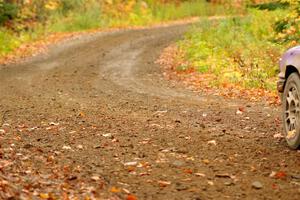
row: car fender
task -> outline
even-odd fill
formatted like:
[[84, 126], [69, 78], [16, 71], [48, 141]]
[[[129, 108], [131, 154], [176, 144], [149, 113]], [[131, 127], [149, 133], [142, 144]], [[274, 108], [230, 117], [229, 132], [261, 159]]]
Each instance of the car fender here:
[[290, 49], [281, 57], [280, 62], [280, 71], [279, 78], [287, 78], [286, 76], [287, 68], [288, 66], [292, 66], [296, 68], [299, 73], [300, 69], [300, 46], [297, 46]]

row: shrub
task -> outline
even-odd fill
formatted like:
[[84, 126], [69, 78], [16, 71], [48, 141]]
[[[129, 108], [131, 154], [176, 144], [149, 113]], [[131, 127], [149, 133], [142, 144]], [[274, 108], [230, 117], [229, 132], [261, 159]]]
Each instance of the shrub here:
[[287, 43], [292, 46], [300, 42], [300, 1], [296, 0], [283, 0], [280, 2], [284, 3], [288, 3], [289, 5], [289, 11], [287, 16], [283, 19], [277, 20], [274, 26], [274, 29], [277, 33], [275, 40], [282, 43]]
[[11, 3], [7, 3], [2, 0], [2, 1], [0, 0], [0, 25], [2, 25], [6, 22], [10, 20], [12, 20], [16, 18], [18, 13], [18, 6], [15, 4]]

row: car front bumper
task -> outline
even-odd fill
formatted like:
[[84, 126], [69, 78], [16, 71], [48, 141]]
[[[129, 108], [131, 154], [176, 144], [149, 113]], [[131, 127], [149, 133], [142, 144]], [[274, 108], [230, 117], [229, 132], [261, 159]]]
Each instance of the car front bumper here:
[[280, 77], [278, 81], [277, 82], [277, 90], [279, 93], [283, 93], [285, 84], [286, 79], [285, 81], [285, 79]]

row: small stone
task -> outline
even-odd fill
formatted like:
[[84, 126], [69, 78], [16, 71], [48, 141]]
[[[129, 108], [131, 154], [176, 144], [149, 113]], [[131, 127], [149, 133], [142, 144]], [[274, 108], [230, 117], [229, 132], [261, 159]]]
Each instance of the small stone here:
[[49, 125], [54, 126], [58, 126], [60, 124], [57, 122], [50, 122]]
[[225, 187], [226, 186], [229, 186], [234, 185], [234, 182], [230, 181], [228, 181], [224, 182]]
[[69, 176], [68, 179], [70, 181], [78, 179], [77, 178], [77, 176], [73, 175]]
[[276, 138], [284, 138], [284, 136], [280, 133], [276, 133], [278, 134], [274, 134], [273, 137]]
[[113, 138], [113, 135], [110, 133], [105, 133], [107, 134], [102, 134], [103, 137], [112, 138]]
[[183, 161], [177, 160], [175, 161], [171, 164], [175, 167], [180, 167], [184, 166], [185, 163]]
[[177, 119], [176, 118], [175, 123], [181, 123], [181, 120]]
[[217, 144], [218, 143], [214, 140], [209, 141], [207, 143], [208, 145], [212, 145], [216, 146]]
[[158, 181], [158, 183], [160, 186], [161, 187], [165, 187], [172, 184], [170, 183], [172, 182], [166, 181]]
[[135, 161], [131, 161], [133, 162], [128, 162], [124, 163], [124, 166], [136, 166], [138, 163]]
[[70, 150], [73, 149], [69, 146], [64, 145], [62, 148], [62, 149], [66, 150]]
[[188, 153], [188, 150], [184, 148], [181, 148], [177, 150], [177, 153], [185, 154]]
[[258, 181], [254, 181], [252, 184], [252, 187], [256, 189], [262, 189], [263, 187], [262, 183]]
[[207, 181], [208, 185], [213, 186], [214, 184], [214, 182], [212, 181]]
[[28, 149], [34, 147], [32, 144], [25, 144], [23, 147], [23, 148]]
[[100, 179], [100, 177], [96, 175], [95, 175], [90, 178], [94, 181], [99, 181]]
[[203, 129], [207, 128], [206, 127], [206, 125], [202, 123], [201, 122], [200, 127]]
[[294, 174], [290, 176], [294, 179], [299, 179], [300, 181], [300, 174]]
[[206, 175], [202, 173], [195, 173], [195, 175], [201, 177], [205, 177]]
[[207, 159], [205, 159], [201, 161], [205, 164], [209, 164], [211, 162]]
[[189, 188], [187, 186], [181, 183], [177, 182], [176, 185], [176, 190], [179, 191], [187, 190]]
[[240, 110], [237, 110], [236, 113], [238, 115], [242, 115], [244, 113]]

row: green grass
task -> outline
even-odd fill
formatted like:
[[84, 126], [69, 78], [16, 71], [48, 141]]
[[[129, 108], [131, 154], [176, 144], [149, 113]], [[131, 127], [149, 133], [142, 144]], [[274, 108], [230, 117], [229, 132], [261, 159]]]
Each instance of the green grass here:
[[158, 21], [165, 20], [173, 20], [194, 16], [203, 16], [222, 15], [235, 14], [239, 11], [238, 10], [232, 9], [227, 9], [223, 6], [219, 5], [213, 5], [209, 4], [204, 1], [195, 1], [191, 2], [185, 2], [178, 6], [171, 4], [163, 6], [154, 6], [151, 8], [152, 12], [152, 15], [153, 19]]
[[15, 48], [19, 46], [19, 42], [17, 38], [12, 34], [11, 34], [7, 31], [2, 29], [2, 31], [0, 28], [0, 53], [1, 51], [0, 55], [3, 55], [11, 51]]
[[67, 16], [63, 16], [61, 13], [57, 13], [52, 16], [50, 20], [50, 26], [48, 27], [48, 31], [53, 32], [73, 32], [92, 29], [98, 28], [103, 26], [103, 21], [101, 11], [101, 9], [99, 5], [96, 4], [87, 8], [87, 11], [70, 12]]
[[274, 22], [276, 18], [285, 16], [285, 11], [281, 10], [273, 11], [266, 11], [250, 10], [248, 15], [244, 17], [229, 18], [225, 19], [212, 21], [208, 20], [203, 20], [195, 26], [185, 35], [185, 39], [178, 43], [179, 46], [185, 53], [186, 58], [199, 73], [214, 73], [218, 78], [211, 85], [219, 85], [223, 83], [229, 83], [238, 84], [246, 88], [262, 88], [270, 90], [275, 90], [275, 83], [274, 79], [278, 72], [278, 60], [285, 47], [282, 45], [274, 43], [272, 39], [275, 34], [273, 27]]

